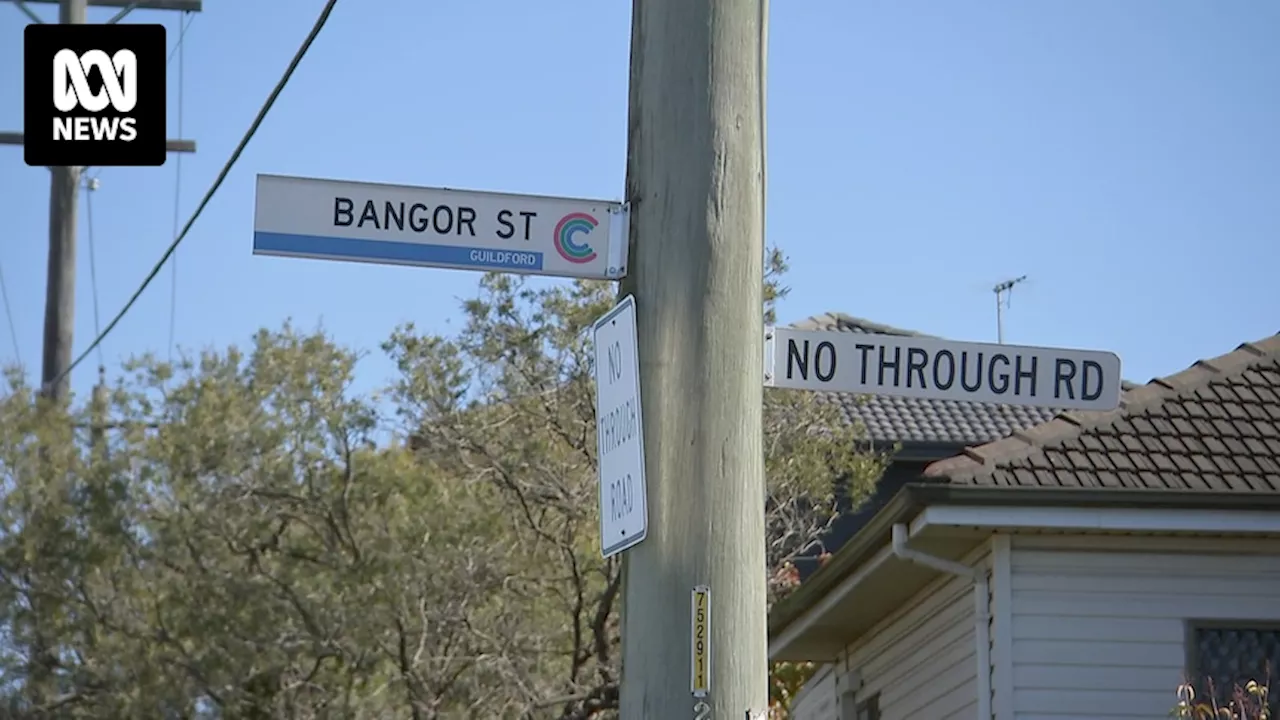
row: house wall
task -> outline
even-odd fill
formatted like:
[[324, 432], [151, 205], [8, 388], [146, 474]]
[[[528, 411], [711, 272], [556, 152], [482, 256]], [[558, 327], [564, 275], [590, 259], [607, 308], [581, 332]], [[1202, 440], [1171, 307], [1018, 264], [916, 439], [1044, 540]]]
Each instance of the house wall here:
[[820, 667], [793, 700], [790, 709], [792, 720], [842, 720], [838, 703], [836, 666], [832, 665]]
[[[822, 678], [814, 677], [803, 698], [817, 707], [819, 695], [832, 699], [841, 714], [818, 716], [814, 720], [854, 719], [852, 705], [878, 695], [880, 720], [946, 720], [954, 717], [970, 720], [976, 716], [975, 606], [971, 579], [942, 575], [847, 649], [842, 660], [844, 670]], [[967, 564], [989, 566], [990, 546], [984, 546], [964, 560]], [[848, 687], [848, 678], [855, 678], [856, 686]], [[809, 716], [796, 715], [797, 719], [809, 720]]]
[[1012, 691], [1005, 706], [1013, 712], [1000, 716], [1001, 701], [996, 701], [997, 720], [1098, 720], [1166, 717], [1176, 701], [1176, 687], [1183, 681], [1187, 658], [1188, 623], [1192, 620], [1237, 620], [1244, 624], [1280, 621], [1280, 547], [1272, 542], [1158, 538], [1018, 536], [1012, 539], [1009, 567], [1012, 688], [995, 683], [995, 696]]
[[[1280, 615], [1280, 541], [1122, 536], [1000, 535], [965, 561], [989, 567], [991, 614], [992, 709], [995, 720], [1110, 720], [1167, 717], [1189, 664], [1189, 630], [1193, 622], [1231, 622], [1241, 627], [1277, 627]], [[973, 592], [968, 578], [940, 577], [847, 649], [838, 667], [829, 666], [815, 675], [792, 708], [795, 720], [851, 720], [853, 705], [878, 694], [881, 719], [937, 720], [976, 717], [976, 682]]]

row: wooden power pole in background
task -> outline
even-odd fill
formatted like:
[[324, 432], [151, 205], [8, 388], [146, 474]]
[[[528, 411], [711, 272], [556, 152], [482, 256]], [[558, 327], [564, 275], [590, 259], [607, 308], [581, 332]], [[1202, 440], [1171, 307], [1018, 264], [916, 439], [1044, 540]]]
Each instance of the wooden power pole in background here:
[[[69, 394], [74, 324], [78, 201], [80, 182], [84, 167], [51, 167], [49, 214], [49, 240], [41, 381], [41, 386], [47, 397], [63, 401]], [[11, 0], [34, 22], [43, 22], [28, 5], [58, 3], [60, 24], [85, 24], [88, 5], [120, 8], [106, 23], [117, 23], [132, 9], [161, 9], [199, 12], [202, 7], [202, 0], [31, 0]], [[187, 140], [168, 140], [168, 150], [179, 152], [195, 152], [195, 143]], [[19, 145], [23, 143], [23, 133], [0, 131], [0, 144]]]
[[[738, 720], [764, 711], [767, 704], [766, 578], [762, 430], [763, 354], [764, 53], [767, 7], [764, 0], [634, 0], [632, 30], [627, 198], [631, 203], [630, 267], [621, 292], [636, 297], [650, 530], [647, 539], [624, 554], [623, 651], [620, 703], [622, 720], [681, 718]], [[692, 594], [697, 585], [708, 588], [710, 606], [708, 692], [704, 698], [692, 695]]]
[[[83, 167], [50, 167], [49, 239], [41, 385], [43, 394], [54, 401], [65, 401], [69, 395], [74, 323], [78, 200]], [[55, 674], [58, 647], [50, 640], [52, 616], [34, 594], [30, 611], [32, 616], [24, 692], [33, 713], [41, 717], [48, 716], [49, 708], [57, 706], [58, 689]], [[88, 5], [119, 8], [107, 23], [119, 22], [133, 9], [161, 9], [199, 12], [203, 0], [10, 0], [35, 23], [44, 22], [31, 8], [32, 4], [59, 4], [59, 24], [85, 24]], [[105, 408], [102, 372], [100, 368], [98, 389], [94, 393], [93, 444], [96, 452], [106, 451], [102, 436]], [[195, 143], [186, 140], [168, 140], [168, 151], [195, 152]], [[0, 132], [0, 145], [23, 145], [23, 134], [17, 132]], [[44, 521], [38, 509], [29, 521], [37, 525]]]

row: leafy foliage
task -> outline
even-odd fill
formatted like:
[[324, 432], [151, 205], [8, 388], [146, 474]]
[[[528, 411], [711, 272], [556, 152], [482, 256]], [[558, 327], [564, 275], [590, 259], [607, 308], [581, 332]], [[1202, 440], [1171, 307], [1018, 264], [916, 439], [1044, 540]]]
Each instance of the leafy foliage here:
[[[595, 423], [586, 328], [614, 302], [610, 285], [581, 283], [536, 289], [516, 277], [491, 275], [464, 308], [465, 327], [452, 339], [399, 327], [383, 347], [400, 369], [383, 402], [351, 392], [358, 356], [319, 332], [261, 330], [246, 349], [211, 350], [171, 366], [147, 355], [134, 360], [101, 405], [77, 409], [48, 406], [14, 373], [0, 401], [0, 621], [7, 634], [0, 646], [0, 712], [12, 717], [105, 718], [587, 718], [608, 715], [617, 702], [620, 564], [600, 559], [596, 536]], [[835, 516], [835, 480], [846, 483], [855, 498], [867, 494], [884, 460], [858, 450], [856, 433], [816, 396], [772, 390], [766, 394], [769, 557], [773, 599], [789, 591], [792, 560], [822, 550], [816, 541]], [[785, 293], [775, 282], [786, 265], [774, 254], [769, 298]], [[391, 423], [408, 442], [379, 442]], [[96, 444], [77, 429], [107, 427]]]
[[1269, 683], [1265, 681], [1260, 683], [1255, 680], [1250, 680], [1243, 685], [1237, 685], [1223, 699], [1217, 696], [1211, 682], [1209, 686], [1209, 698], [1197, 700], [1195, 687], [1190, 682], [1180, 685], [1177, 690], [1178, 702], [1169, 716], [1182, 720], [1268, 720], [1272, 719], [1273, 701], [1269, 696]]

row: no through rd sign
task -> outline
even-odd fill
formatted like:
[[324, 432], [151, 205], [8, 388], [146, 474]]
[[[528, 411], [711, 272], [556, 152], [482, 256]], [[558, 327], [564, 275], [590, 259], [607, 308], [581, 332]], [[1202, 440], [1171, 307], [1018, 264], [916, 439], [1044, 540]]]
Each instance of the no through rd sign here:
[[647, 534], [647, 503], [637, 347], [635, 303], [633, 296], [628, 296], [593, 325], [599, 484], [600, 521], [602, 556], [609, 557], [641, 542]]
[[1118, 407], [1121, 389], [1120, 358], [1111, 352], [974, 343], [908, 336], [766, 328], [766, 385], [796, 389], [1009, 404], [1084, 410], [1110, 410]]

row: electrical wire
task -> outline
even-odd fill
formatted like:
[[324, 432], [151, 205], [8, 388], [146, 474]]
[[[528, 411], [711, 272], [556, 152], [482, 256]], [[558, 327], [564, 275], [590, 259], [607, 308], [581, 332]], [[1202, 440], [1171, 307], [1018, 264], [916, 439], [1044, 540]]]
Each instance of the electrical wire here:
[[2, 265], [0, 267], [0, 299], [3, 303], [15, 355], [19, 365], [23, 364], [19, 347], [16, 327], [8, 297], [6, 284], [4, 278]]
[[51, 381], [50, 385], [55, 385], [76, 368], [101, 342], [116, 326], [132, 307], [173, 254], [221, 185], [255, 134], [312, 44], [325, 25], [337, 0], [328, 0], [312, 28], [250, 126], [195, 210], [180, 232], [123, 307], [107, 326], [81, 354], [56, 378]]
[[[96, 256], [92, 198], [96, 187], [96, 179], [88, 179], [85, 185], [86, 192], [85, 197], [90, 276], [94, 327], [95, 335], [100, 332], [99, 296], [96, 269]], [[100, 345], [96, 348], [100, 372], [104, 367], [103, 351]]]
[[166, 65], [172, 60], [181, 47], [187, 31], [195, 17], [194, 13], [188, 11], [184, 11], [184, 19], [181, 26], [179, 37], [175, 45], [170, 51], [166, 60]]
[[23, 0], [14, 0], [15, 7], [22, 12], [35, 24], [45, 24], [41, 17], [28, 7]]
[[[95, 168], [96, 172], [91, 176], [86, 173], [85, 181], [86, 191], [87, 236], [89, 249], [90, 276], [93, 307], [94, 331], [97, 336], [101, 332], [99, 302], [99, 291], [96, 274], [96, 257], [94, 237], [94, 224], [92, 210], [92, 195], [96, 188], [102, 168]], [[170, 64], [176, 53], [179, 59], [178, 136], [182, 138], [183, 92], [186, 77], [183, 68], [183, 52], [185, 36], [195, 15], [189, 11], [184, 11], [178, 39], [166, 58], [166, 66]], [[174, 228], [172, 234], [176, 236], [178, 228], [182, 153], [178, 153], [175, 159], [177, 166], [175, 184]], [[176, 258], [175, 256], [171, 297], [169, 351], [171, 361], [175, 321], [176, 283]], [[96, 349], [100, 380], [105, 372], [105, 362], [103, 348], [100, 343]]]
[[[171, 263], [171, 283], [168, 343], [168, 363], [172, 363], [173, 349], [176, 327], [176, 308], [178, 281], [178, 255], [174, 253]], [[184, 65], [184, 44], [181, 36], [186, 34], [184, 26], [177, 45], [178, 69], [177, 124], [177, 137], [183, 137], [183, 117], [185, 76]], [[176, 237], [179, 231], [182, 167], [182, 153], [177, 153], [175, 160], [175, 171], [172, 236]], [[183, 20], [185, 22], [190, 12], [185, 12]]]
[[[170, 63], [181, 46], [183, 42], [188, 29], [195, 18], [195, 15], [189, 11], [183, 11], [187, 17], [185, 21], [181, 26], [179, 36], [174, 46], [170, 50], [166, 60], [166, 67]], [[90, 179], [96, 179], [100, 177], [103, 167], [93, 168], [93, 174]], [[181, 153], [177, 157], [181, 159]]]

